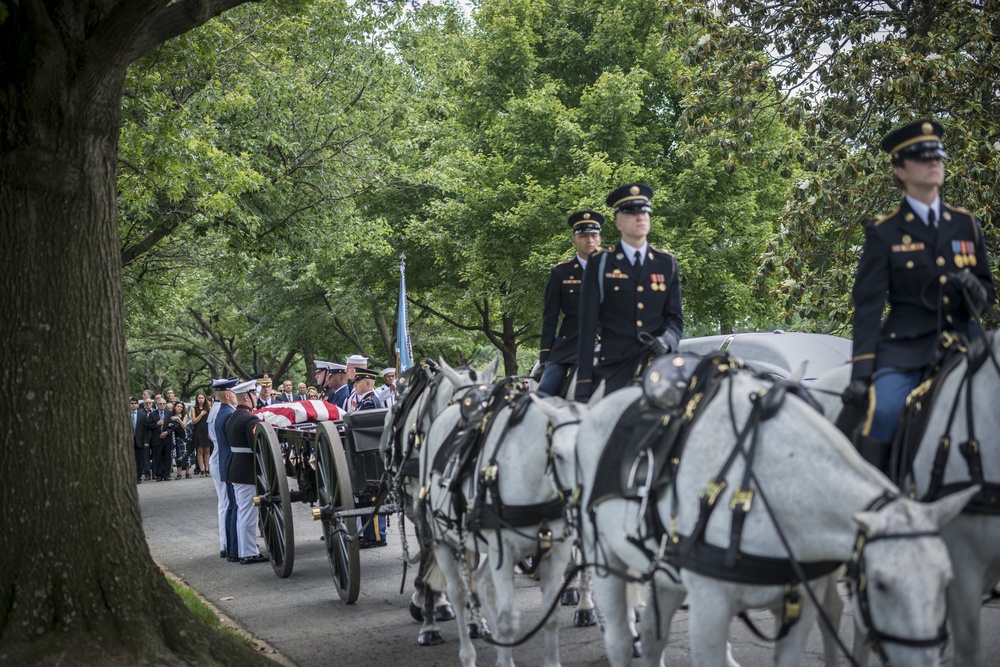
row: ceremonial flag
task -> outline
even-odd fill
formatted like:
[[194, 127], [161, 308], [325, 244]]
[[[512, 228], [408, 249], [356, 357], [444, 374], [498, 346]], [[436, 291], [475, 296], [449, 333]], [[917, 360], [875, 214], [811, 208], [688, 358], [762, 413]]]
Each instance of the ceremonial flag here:
[[412, 348], [408, 328], [405, 277], [405, 254], [400, 254], [400, 283], [398, 305], [396, 340], [397, 375], [412, 366]]

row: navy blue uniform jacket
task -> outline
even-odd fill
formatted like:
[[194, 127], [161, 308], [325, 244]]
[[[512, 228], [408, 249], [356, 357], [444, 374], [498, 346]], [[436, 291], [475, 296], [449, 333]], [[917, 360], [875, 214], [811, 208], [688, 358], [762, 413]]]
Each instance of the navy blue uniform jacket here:
[[[228, 468], [225, 474], [225, 478], [228, 483], [239, 484], [255, 484], [254, 465], [252, 450], [255, 436], [254, 430], [260, 422], [259, 418], [243, 406], [238, 406], [236, 410], [225, 423], [225, 428], [228, 444], [232, 453]], [[232, 451], [235, 448], [249, 448], [251, 452]]]
[[[942, 201], [938, 231], [926, 225], [904, 199], [897, 209], [868, 223], [865, 229], [866, 238], [858, 268], [853, 293], [855, 307], [852, 370], [852, 379], [870, 380], [875, 370], [885, 367], [916, 369], [935, 363], [937, 356], [939, 331], [950, 330], [967, 336], [979, 334], [970, 327], [970, 314], [959, 290], [947, 282], [946, 274], [968, 268], [986, 289], [988, 302], [993, 302], [995, 292], [981, 227], [975, 216], [963, 209], [953, 207]], [[887, 300], [890, 310], [883, 324], [882, 317]]]
[[[576, 363], [579, 333], [579, 319], [578, 315], [583, 276], [583, 269], [578, 258], [574, 256], [572, 260], [562, 262], [551, 268], [545, 290], [541, 334], [539, 359], [542, 364], [547, 362], [571, 364]], [[562, 324], [558, 324], [562, 313]]]
[[[683, 326], [680, 283], [676, 258], [671, 253], [649, 246], [644, 263], [637, 268], [625, 257], [620, 242], [611, 247], [602, 247], [590, 255], [584, 276], [583, 289], [580, 301], [580, 334], [578, 350], [578, 384], [593, 382], [595, 368], [593, 364], [595, 342], [600, 334], [601, 349], [596, 369], [602, 378], [628, 370], [622, 368], [624, 364], [631, 364], [642, 349], [637, 337], [641, 331], [657, 336], [669, 333], [678, 341], [682, 338]], [[603, 281], [603, 303], [600, 296], [600, 281]], [[601, 258], [606, 257], [601, 275]]]

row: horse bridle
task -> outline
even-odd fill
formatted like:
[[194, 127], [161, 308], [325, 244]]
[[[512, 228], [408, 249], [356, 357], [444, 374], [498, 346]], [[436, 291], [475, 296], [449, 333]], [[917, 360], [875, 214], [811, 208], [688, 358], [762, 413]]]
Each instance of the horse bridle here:
[[[866, 635], [866, 640], [871, 648], [886, 665], [888, 661], [883, 644], [890, 643], [915, 648], [928, 648], [940, 646], [943, 651], [949, 639], [947, 628], [947, 607], [941, 625], [936, 636], [920, 639], [901, 637], [880, 631], [875, 626], [871, 613], [871, 607], [867, 590], [867, 574], [864, 553], [866, 545], [883, 540], [939, 538], [940, 534], [936, 531], [926, 531], [910, 533], [890, 533], [882, 535], [869, 536], [864, 529], [859, 529], [852, 556], [846, 567], [846, 576], [850, 593], [856, 601]], [[869, 506], [869, 510], [879, 510], [897, 498], [885, 493]]]

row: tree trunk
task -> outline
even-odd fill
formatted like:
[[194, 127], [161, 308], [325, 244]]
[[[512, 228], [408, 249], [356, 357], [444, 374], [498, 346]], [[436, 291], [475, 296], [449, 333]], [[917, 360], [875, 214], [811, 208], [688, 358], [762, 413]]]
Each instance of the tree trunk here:
[[[127, 413], [127, 369], [115, 189], [121, 91], [133, 35], [118, 35], [121, 52], [101, 52], [85, 39], [100, 37], [118, 44], [85, 8], [75, 16], [68, 3], [51, 9], [41, 3], [5, 3], [12, 13], [0, 27], [0, 250], [5, 307], [0, 322], [0, 392], [5, 397], [0, 446], [0, 501], [5, 525], [0, 534], [0, 664], [191, 664], [273, 664], [250, 649], [218, 635], [188, 613], [152, 560], [142, 530], [135, 483], [134, 451]], [[103, 403], [78, 405], [65, 401], [73, 392], [97, 384], [107, 388]], [[124, 4], [107, 11], [113, 22], [129, 23]]]

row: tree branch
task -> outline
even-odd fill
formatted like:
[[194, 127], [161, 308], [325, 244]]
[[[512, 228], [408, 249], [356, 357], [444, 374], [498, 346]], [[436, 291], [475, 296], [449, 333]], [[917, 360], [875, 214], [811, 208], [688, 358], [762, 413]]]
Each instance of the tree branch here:
[[[127, 62], [131, 62], [154, 49], [164, 42], [191, 30], [224, 12], [247, 2], [249, 0], [179, 0], [175, 2], [167, 2], [157, 11], [148, 13], [127, 51]], [[147, 4], [128, 0], [123, 0], [122, 5], [134, 5], [145, 8]], [[116, 33], [107, 37], [120, 40], [121, 35]]]

